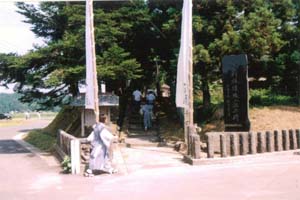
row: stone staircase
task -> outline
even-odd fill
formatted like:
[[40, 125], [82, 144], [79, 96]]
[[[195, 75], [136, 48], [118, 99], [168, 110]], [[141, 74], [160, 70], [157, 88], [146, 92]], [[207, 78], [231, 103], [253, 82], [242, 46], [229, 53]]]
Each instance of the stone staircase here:
[[159, 128], [158, 119], [155, 115], [152, 121], [152, 128], [146, 131], [144, 130], [143, 121], [143, 116], [141, 115], [137, 112], [131, 112], [133, 113], [129, 113], [128, 119], [128, 123], [127, 138], [125, 139], [125, 143], [127, 147], [155, 147], [162, 146], [162, 143], [160, 142], [159, 133]]

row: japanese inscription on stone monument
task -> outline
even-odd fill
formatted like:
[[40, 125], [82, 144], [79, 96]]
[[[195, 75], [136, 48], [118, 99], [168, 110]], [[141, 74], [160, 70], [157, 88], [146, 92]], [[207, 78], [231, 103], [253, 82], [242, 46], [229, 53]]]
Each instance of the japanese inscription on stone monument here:
[[249, 105], [248, 100], [248, 76], [247, 57], [244, 53], [240, 55], [230, 55], [224, 56], [222, 60], [223, 82], [224, 107], [225, 131], [249, 131], [250, 127], [250, 123], [248, 113], [248, 109]]

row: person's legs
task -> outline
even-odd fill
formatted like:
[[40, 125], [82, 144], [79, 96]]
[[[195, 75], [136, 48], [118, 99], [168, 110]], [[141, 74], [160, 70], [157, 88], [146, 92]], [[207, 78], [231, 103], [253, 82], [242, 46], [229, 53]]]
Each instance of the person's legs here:
[[133, 107], [132, 112], [138, 112], [140, 108], [140, 101], [137, 101], [133, 100]]
[[143, 122], [145, 131], [147, 131], [148, 128], [147, 123], [147, 111], [144, 111], [143, 114]]
[[149, 129], [150, 127], [151, 129], [151, 112], [150, 114], [149, 110], [145, 110], [147, 111], [144, 111], [144, 122], [145, 130]]
[[148, 121], [148, 127], [151, 128], [152, 127], [151, 118], [151, 110], [150, 112], [149, 110], [147, 119]]

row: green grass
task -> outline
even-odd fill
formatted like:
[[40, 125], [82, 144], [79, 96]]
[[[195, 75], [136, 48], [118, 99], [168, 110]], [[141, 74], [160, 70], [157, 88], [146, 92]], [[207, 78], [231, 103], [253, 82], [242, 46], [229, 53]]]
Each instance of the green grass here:
[[56, 142], [56, 138], [46, 133], [42, 132], [41, 128], [30, 132], [29, 133], [25, 139], [25, 141], [29, 143], [43, 151], [50, 152], [51, 152], [54, 150], [54, 146]]
[[249, 102], [250, 106], [255, 107], [265, 106], [280, 105], [296, 105], [296, 98], [294, 97], [278, 94], [277, 94], [273, 92], [269, 89], [251, 89], [250, 92], [250, 100]]

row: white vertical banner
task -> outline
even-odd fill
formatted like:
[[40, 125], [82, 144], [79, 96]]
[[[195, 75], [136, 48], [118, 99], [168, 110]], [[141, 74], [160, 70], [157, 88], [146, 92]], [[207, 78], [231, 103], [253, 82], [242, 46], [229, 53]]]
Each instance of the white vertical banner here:
[[93, 0], [86, 0], [86, 28], [85, 32], [86, 52], [86, 87], [85, 104], [85, 108], [87, 109], [91, 109], [95, 110], [95, 113], [97, 111], [98, 103], [98, 85], [97, 80], [96, 61], [95, 50], [94, 33], [93, 4]]
[[180, 48], [177, 66], [177, 71], [176, 94], [176, 105], [177, 107], [188, 108], [189, 104], [189, 73], [193, 72], [189, 72], [191, 68], [193, 56], [192, 53], [192, 0], [184, 0], [183, 4], [182, 13], [181, 33]]

